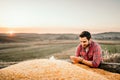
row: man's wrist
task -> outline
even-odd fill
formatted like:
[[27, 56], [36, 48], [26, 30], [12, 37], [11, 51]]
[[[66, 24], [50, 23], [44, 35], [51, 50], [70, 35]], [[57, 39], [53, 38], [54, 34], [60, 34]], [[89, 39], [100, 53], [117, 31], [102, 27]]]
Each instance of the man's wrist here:
[[84, 59], [82, 57], [81, 63], [82, 63]]
[[77, 58], [79, 58], [79, 62], [83, 63], [81, 62], [83, 62], [83, 58], [79, 57]]

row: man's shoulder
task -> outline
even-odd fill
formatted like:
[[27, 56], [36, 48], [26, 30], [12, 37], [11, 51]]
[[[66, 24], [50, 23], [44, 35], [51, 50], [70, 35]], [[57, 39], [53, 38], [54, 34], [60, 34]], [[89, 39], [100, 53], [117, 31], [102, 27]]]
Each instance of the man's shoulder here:
[[80, 44], [78, 44], [77, 48], [82, 48], [82, 45]]
[[93, 40], [91, 44], [93, 45], [91, 46], [97, 46], [95, 47], [100, 46], [100, 44], [94, 41]]

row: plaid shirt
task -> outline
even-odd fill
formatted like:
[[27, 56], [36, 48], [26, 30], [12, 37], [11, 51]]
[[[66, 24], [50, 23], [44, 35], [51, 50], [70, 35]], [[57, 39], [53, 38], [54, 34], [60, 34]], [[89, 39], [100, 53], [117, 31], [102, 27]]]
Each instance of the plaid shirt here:
[[98, 67], [100, 63], [102, 60], [102, 56], [101, 47], [99, 46], [100, 45], [94, 42], [92, 40], [90, 44], [87, 52], [85, 50], [82, 46], [82, 45], [79, 44], [76, 51], [76, 56], [79, 57], [79, 56], [85, 59], [85, 60], [92, 61], [93, 68], [94, 67]]

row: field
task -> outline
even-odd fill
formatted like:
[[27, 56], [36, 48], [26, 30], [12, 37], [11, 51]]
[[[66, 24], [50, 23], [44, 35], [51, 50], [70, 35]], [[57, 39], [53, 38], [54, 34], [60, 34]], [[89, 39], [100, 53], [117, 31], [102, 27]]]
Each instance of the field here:
[[67, 50], [73, 47], [77, 46], [77, 43], [70, 41], [64, 41], [66, 40], [62, 41], [58, 41], [60, 40], [56, 41], [55, 40], [53, 41], [41, 41], [35, 42], [19, 43], [7, 43], [1, 44], [0, 49], [0, 61], [6, 62], [17, 61], [21, 61], [31, 59], [41, 58], [45, 58], [45, 57], [55, 53], [61, 52], [65, 50]]
[[[75, 51], [78, 44], [79, 44], [79, 40], [75, 37], [72, 37], [75, 35], [69, 35], [69, 38], [68, 36], [63, 34], [61, 35], [53, 35], [47, 34], [47, 36], [43, 35], [42, 36], [42, 37], [38, 35], [37, 36], [32, 34], [28, 35], [23, 35], [25, 34], [15, 37], [0, 37], [1, 42], [0, 43], [0, 68], [1, 70], [9, 66], [23, 61], [35, 59], [48, 59], [52, 56], [59, 60], [70, 61], [69, 56], [74, 55], [75, 55]], [[106, 77], [110, 80], [119, 80], [120, 70], [120, 42], [119, 40], [94, 40], [97, 42], [101, 45], [103, 55], [102, 55], [104, 59], [104, 62], [115, 63], [115, 64], [115, 65], [106, 66], [100, 69], [88, 68], [87, 66], [83, 65], [79, 65], [77, 66], [82, 67], [86, 69], [87, 70], [93, 71], [94, 72], [98, 72], [96, 73]], [[116, 65], [115, 67], [116, 63], [119, 64], [116, 68]], [[34, 35], [32, 36], [30, 36], [30, 35]]]
[[[0, 37], [1, 42], [0, 45], [0, 68], [3, 68], [13, 64], [18, 63], [22, 61], [34, 59], [43, 59], [43, 58], [47, 59], [51, 57], [51, 56], [55, 56], [56, 59], [61, 59], [70, 61], [69, 60], [69, 56], [74, 55], [75, 55], [76, 46], [79, 44], [79, 41], [75, 35], [71, 34], [67, 35], [69, 34], [63, 35], [65, 34], [54, 34], [56, 35], [50, 34], [39, 35], [33, 34], [19, 34], [19, 35], [11, 37], [5, 35]], [[97, 42], [101, 45], [103, 56], [105, 62], [120, 63], [120, 41], [118, 40], [94, 40]]]
[[[19, 43], [1, 43], [0, 46], [0, 61], [3, 62], [15, 62], [27, 60], [31, 59], [42, 58], [48, 58], [53, 55], [57, 55], [57, 58], [64, 59], [70, 58], [69, 57], [70, 55], [74, 55], [76, 46], [78, 45], [79, 41], [77, 40], [46, 40], [44, 41], [40, 41], [34, 42], [36, 41], [31, 42]], [[120, 52], [120, 46], [118, 41], [117, 44], [113, 44], [113, 42], [105, 43], [107, 42], [101, 41], [101, 44], [99, 40], [99, 44], [100, 43], [104, 54], [102, 55], [104, 56], [113, 54], [117, 53], [118, 55]], [[66, 52], [67, 53], [63, 53], [68, 50], [68, 51], [72, 49], [74, 50], [68, 53]], [[67, 57], [64, 55], [68, 55]]]

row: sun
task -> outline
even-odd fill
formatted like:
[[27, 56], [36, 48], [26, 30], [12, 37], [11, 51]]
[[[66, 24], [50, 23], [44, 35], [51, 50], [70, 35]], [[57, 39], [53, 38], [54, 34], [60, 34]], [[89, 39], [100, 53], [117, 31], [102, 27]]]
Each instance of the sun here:
[[15, 33], [12, 31], [10, 31], [9, 34], [11, 34], [11, 35]]
[[7, 34], [8, 32], [9, 36], [14, 36], [15, 35], [15, 31], [8, 31]]

